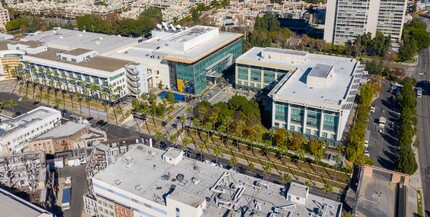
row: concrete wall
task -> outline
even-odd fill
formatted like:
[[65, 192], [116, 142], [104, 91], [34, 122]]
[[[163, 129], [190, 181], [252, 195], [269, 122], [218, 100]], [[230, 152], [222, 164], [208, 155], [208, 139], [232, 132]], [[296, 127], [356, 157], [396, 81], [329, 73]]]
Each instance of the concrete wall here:
[[395, 172], [396, 171], [392, 171], [380, 168], [369, 166], [365, 166], [361, 169], [363, 170], [363, 175], [372, 177], [373, 175], [373, 171], [375, 170], [386, 173], [391, 174], [391, 182], [396, 184], [400, 182], [403, 176], [404, 178], [404, 183], [405, 185], [409, 185], [410, 179], [409, 175]]

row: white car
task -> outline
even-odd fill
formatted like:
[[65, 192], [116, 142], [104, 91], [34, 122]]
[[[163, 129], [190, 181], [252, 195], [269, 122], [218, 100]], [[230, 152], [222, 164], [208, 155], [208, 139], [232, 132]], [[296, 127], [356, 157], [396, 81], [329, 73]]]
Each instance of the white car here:
[[368, 149], [366, 148], [364, 152], [364, 155], [368, 156], [369, 158], [370, 156]]
[[374, 113], [376, 108], [374, 108], [376, 107], [372, 105], [370, 111], [372, 113]]
[[71, 178], [72, 179], [69, 175], [67, 178], [66, 176], [65, 183], [66, 186], [71, 186], [72, 182]]

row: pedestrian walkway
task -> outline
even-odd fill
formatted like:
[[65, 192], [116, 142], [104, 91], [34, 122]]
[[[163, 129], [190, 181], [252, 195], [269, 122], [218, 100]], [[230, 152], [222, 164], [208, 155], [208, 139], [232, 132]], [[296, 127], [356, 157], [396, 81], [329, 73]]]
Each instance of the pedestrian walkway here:
[[[419, 164], [418, 163], [418, 168], [416, 172], [412, 175], [410, 177], [410, 181], [408, 189], [407, 202], [408, 211], [407, 216], [414, 217], [416, 216], [417, 211], [418, 207], [417, 200], [417, 191], [421, 191], [422, 192], [422, 186], [421, 169]], [[416, 157], [416, 161], [419, 162], [419, 157], [418, 150], [416, 147], [412, 146], [412, 148]], [[424, 194], [421, 192], [423, 205], [424, 207]]]

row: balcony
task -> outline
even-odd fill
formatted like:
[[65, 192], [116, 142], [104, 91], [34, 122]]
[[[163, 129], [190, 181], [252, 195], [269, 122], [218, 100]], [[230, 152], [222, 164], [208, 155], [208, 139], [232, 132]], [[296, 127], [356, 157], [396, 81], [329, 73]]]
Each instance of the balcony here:
[[125, 68], [127, 72], [127, 74], [131, 75], [136, 76], [140, 73], [139, 72], [133, 68], [125, 67]]
[[127, 83], [131, 86], [135, 88], [136, 88], [140, 87], [140, 83], [131, 81], [128, 80]]
[[128, 79], [134, 82], [137, 82], [141, 79], [137, 76], [134, 76], [127, 74], [127, 79]]
[[138, 88], [134, 88], [129, 86], [128, 88], [131, 93], [136, 94], [136, 95], [141, 93], [141, 90]]

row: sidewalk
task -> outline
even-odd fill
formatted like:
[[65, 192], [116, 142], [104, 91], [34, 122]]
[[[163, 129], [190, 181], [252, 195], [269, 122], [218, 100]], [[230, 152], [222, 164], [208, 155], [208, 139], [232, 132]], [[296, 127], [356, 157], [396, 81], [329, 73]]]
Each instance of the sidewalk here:
[[[424, 202], [424, 195], [422, 191], [422, 186], [421, 169], [419, 163], [418, 164], [418, 168], [416, 172], [412, 175], [410, 177], [410, 182], [408, 187], [407, 202], [408, 200], [407, 208], [408, 206], [407, 216], [415, 217], [417, 212], [418, 207], [417, 200], [417, 190], [421, 191], [422, 198], [423, 204]], [[412, 148], [416, 157], [417, 162], [419, 162], [419, 159], [418, 150], [416, 147], [412, 146]], [[424, 209], [424, 205], [423, 208]]]

